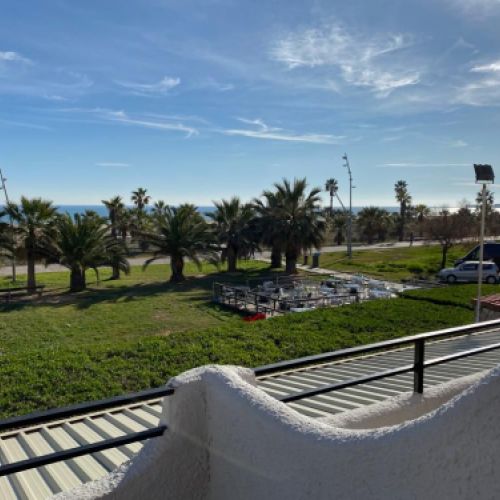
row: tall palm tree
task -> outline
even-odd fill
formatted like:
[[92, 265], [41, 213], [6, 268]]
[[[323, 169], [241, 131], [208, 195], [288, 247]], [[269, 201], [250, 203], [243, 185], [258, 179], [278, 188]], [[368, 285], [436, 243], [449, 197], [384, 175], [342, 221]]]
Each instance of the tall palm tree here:
[[344, 210], [334, 210], [332, 217], [332, 225], [334, 229], [335, 233], [335, 240], [338, 246], [343, 243], [345, 231], [347, 226], [348, 220], [348, 213]]
[[207, 215], [215, 222], [217, 236], [220, 244], [224, 245], [228, 264], [227, 268], [228, 272], [235, 272], [237, 269], [237, 260], [242, 254], [247, 255], [253, 251], [257, 246], [256, 236], [252, 224], [254, 217], [254, 210], [250, 204], [243, 204], [238, 197], [233, 197], [229, 200], [223, 200], [220, 202], [214, 202], [215, 210]]
[[262, 199], [253, 199], [253, 206], [258, 216], [257, 222], [263, 243], [271, 247], [271, 268], [280, 268], [282, 265], [282, 257], [284, 246], [282, 227], [284, 225], [284, 221], [281, 215], [282, 201], [278, 192], [267, 190], [262, 193]]
[[27, 265], [27, 283], [28, 291], [32, 293], [36, 291], [36, 285], [35, 264], [37, 257], [46, 256], [52, 235], [53, 225], [57, 210], [50, 201], [37, 198], [29, 199], [23, 196], [19, 205], [13, 203], [9, 204], [6, 208], [7, 213], [11, 216], [16, 225], [15, 229], [19, 239], [23, 243], [26, 255]]
[[408, 214], [408, 210], [411, 204], [412, 199], [410, 194], [409, 194], [407, 182], [403, 180], [399, 180], [394, 184], [395, 195], [396, 199], [400, 205], [400, 213], [398, 233], [399, 241], [403, 241], [404, 237], [406, 223], [406, 219]]
[[119, 268], [123, 272], [128, 273], [130, 269], [126, 256], [126, 249], [122, 242], [109, 235], [107, 227], [94, 217], [78, 214], [72, 218], [68, 213], [56, 219], [56, 234], [52, 246], [52, 254], [57, 257], [60, 264], [66, 266], [70, 271], [70, 291], [74, 292], [86, 289], [86, 271], [91, 268], [97, 273], [99, 267], [108, 266]]
[[[108, 215], [110, 226], [111, 236], [114, 240], [118, 240], [119, 225], [119, 221], [125, 208], [124, 204], [120, 196], [116, 196], [108, 200], [102, 200], [102, 202], [108, 210]], [[120, 279], [120, 266], [118, 262], [116, 265], [112, 266], [112, 279]]]
[[138, 189], [132, 192], [131, 200], [135, 204], [139, 211], [143, 212], [145, 208], [150, 202], [151, 198], [147, 193], [147, 189], [140, 187]]
[[324, 218], [320, 214], [321, 188], [313, 188], [308, 194], [306, 178], [302, 179], [294, 179], [293, 183], [284, 178], [282, 183], [276, 183], [275, 187], [282, 204], [278, 212], [281, 220], [280, 225], [283, 235], [286, 262], [284, 267], [287, 273], [297, 273], [297, 261], [302, 251], [314, 247], [319, 248], [323, 240], [326, 226]]
[[356, 220], [360, 238], [364, 240], [369, 244], [373, 243], [375, 239], [384, 240], [390, 225], [390, 217], [387, 211], [378, 207], [370, 206], [362, 209], [358, 214]]
[[333, 214], [333, 199], [335, 195], [336, 197], [338, 190], [338, 182], [335, 178], [331, 178], [326, 181], [325, 185], [325, 189], [328, 193], [329, 191], [330, 199], [330, 216], [334, 215]]
[[160, 218], [160, 219], [165, 215], [168, 205], [163, 200], [159, 200], [154, 203], [152, 211], [152, 216], [155, 218]]
[[153, 257], [145, 262], [144, 267], [148, 266], [153, 261], [165, 255], [170, 257], [171, 275], [170, 282], [180, 282], [186, 279], [183, 273], [185, 258], [189, 258], [201, 269], [201, 256], [216, 259], [215, 236], [207, 223], [197, 210], [195, 206], [190, 204], [182, 204], [178, 208], [168, 207], [162, 218], [155, 221], [155, 231], [140, 234], [146, 242], [156, 248]]
[[424, 224], [425, 224], [426, 219], [430, 214], [430, 210], [427, 205], [423, 204], [417, 204], [414, 208], [416, 216], [418, 226], [419, 230], [419, 237], [423, 237]]
[[119, 220], [123, 211], [125, 207], [121, 196], [116, 196], [108, 200], [102, 200], [102, 202], [105, 206], [108, 211], [108, 216], [110, 224], [111, 235], [116, 239], [118, 237], [119, 225]]

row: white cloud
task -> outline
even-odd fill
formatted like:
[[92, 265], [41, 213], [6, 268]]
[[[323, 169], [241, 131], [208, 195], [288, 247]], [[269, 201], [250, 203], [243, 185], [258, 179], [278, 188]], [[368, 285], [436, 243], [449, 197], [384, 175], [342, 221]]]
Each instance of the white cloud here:
[[257, 130], [247, 129], [227, 129], [222, 131], [225, 135], [234, 136], [241, 136], [260, 139], [296, 142], [300, 142], [320, 144], [337, 144], [346, 136], [336, 136], [328, 134], [317, 134], [313, 133], [303, 134], [299, 134], [285, 131], [281, 128], [267, 126], [261, 119], [250, 120], [243, 118], [238, 118], [238, 120], [246, 124], [256, 126]]
[[455, 148], [460, 148], [468, 146], [468, 143], [465, 141], [461, 139], [457, 139], [459, 140], [454, 140], [449, 143], [449, 146]]
[[167, 94], [170, 90], [179, 85], [181, 82], [180, 78], [176, 77], [170, 77], [166, 76], [158, 82], [149, 84], [130, 82], [119, 81], [115, 81], [115, 83], [138, 94], [143, 95], [160, 95]]
[[465, 163], [422, 163], [406, 162], [401, 163], [390, 163], [380, 164], [376, 167], [383, 168], [436, 168], [459, 167], [471, 167], [473, 164]]
[[471, 15], [475, 17], [482, 17], [500, 9], [500, 0], [447, 0], [453, 7], [457, 7], [468, 15]]
[[95, 165], [99, 167], [123, 168], [127, 168], [131, 166], [131, 165], [127, 163], [117, 162], [99, 162], [95, 164]]
[[471, 72], [482, 73], [491, 73], [500, 72], [500, 60], [498, 60], [491, 63], [482, 65], [475, 66], [470, 70]]
[[18, 52], [8, 51], [0, 51], [0, 61], [10, 62], [14, 62], [31, 63], [30, 59], [24, 57], [20, 54]]
[[[412, 45], [413, 41], [410, 36], [403, 34], [389, 34], [381, 36], [367, 37], [357, 34], [353, 34], [340, 25], [333, 25], [324, 29], [310, 29], [300, 32], [291, 33], [276, 42], [271, 50], [271, 57], [275, 60], [285, 64], [289, 69], [304, 67], [314, 68], [331, 66], [338, 70], [342, 79], [347, 83], [355, 86], [368, 88], [380, 97], [386, 97], [396, 89], [417, 84], [420, 80], [420, 71], [408, 68], [408, 58], [400, 61], [395, 57], [397, 52]], [[391, 58], [383, 57], [390, 54]]]
[[146, 115], [138, 116], [131, 116], [123, 110], [114, 110], [102, 108], [63, 108], [58, 111], [66, 112], [91, 114], [103, 121], [145, 128], [186, 133], [187, 138], [199, 133], [197, 129], [179, 122], [166, 120], [155, 119], [151, 118]]

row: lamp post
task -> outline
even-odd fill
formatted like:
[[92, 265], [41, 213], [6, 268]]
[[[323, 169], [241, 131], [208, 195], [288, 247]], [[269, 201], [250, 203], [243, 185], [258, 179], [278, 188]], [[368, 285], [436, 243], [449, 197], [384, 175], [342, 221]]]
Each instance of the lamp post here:
[[346, 167], [348, 171], [349, 179], [349, 210], [348, 223], [347, 254], [348, 258], [352, 258], [352, 190], [354, 186], [352, 184], [352, 175], [348, 158], [347, 154], [345, 153], [342, 158], [344, 161], [344, 167]]
[[481, 291], [483, 276], [484, 241], [486, 206], [486, 200], [487, 184], [494, 184], [494, 174], [492, 166], [487, 164], [474, 164], [475, 175], [477, 184], [482, 184], [481, 198], [482, 198], [481, 218], [480, 235], [480, 251], [479, 258], [478, 279], [477, 296], [475, 314], [475, 321], [480, 322], [481, 296]]

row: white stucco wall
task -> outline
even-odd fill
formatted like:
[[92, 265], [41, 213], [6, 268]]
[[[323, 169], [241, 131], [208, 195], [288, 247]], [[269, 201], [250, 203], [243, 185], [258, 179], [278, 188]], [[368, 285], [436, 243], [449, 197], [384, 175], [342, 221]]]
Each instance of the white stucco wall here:
[[136, 458], [104, 479], [57, 498], [101, 498], [121, 500], [144, 499], [221, 499], [394, 499], [416, 498], [435, 499], [500, 498], [500, 383], [500, 369], [428, 391], [425, 396], [403, 395], [390, 401], [319, 421], [303, 416], [254, 387], [253, 373], [249, 370], [231, 367], [203, 367], [185, 373], [169, 382], [177, 388], [164, 407], [163, 417], [170, 427], [164, 437], [150, 441]]

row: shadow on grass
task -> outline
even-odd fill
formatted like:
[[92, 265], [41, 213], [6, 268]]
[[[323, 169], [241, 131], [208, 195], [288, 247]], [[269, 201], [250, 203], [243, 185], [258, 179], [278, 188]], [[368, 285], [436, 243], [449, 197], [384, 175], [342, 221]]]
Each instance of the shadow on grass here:
[[72, 293], [66, 288], [53, 288], [41, 297], [25, 297], [9, 304], [0, 304], [0, 313], [5, 313], [29, 307], [60, 307], [72, 305], [80, 309], [85, 309], [100, 303], [113, 303], [134, 301], [142, 298], [174, 293], [183, 294], [185, 300], [191, 300], [199, 303], [203, 303], [203, 307], [217, 307], [217, 305], [211, 302], [213, 283], [218, 281], [226, 283], [244, 283], [251, 280], [274, 279], [278, 276], [282, 276], [286, 273], [267, 269], [246, 269], [235, 273], [217, 272], [202, 276], [187, 276], [186, 280], [180, 283], [162, 282], [149, 282], [128, 284], [108, 279], [100, 282], [100, 286], [90, 285], [85, 291]]

